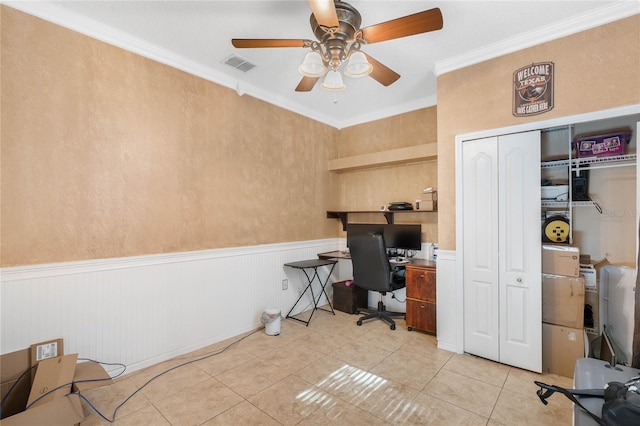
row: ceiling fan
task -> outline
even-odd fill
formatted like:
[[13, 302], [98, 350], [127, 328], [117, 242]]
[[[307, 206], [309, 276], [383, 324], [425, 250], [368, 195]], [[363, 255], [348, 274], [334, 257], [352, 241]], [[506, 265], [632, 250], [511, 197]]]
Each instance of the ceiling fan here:
[[346, 87], [338, 70], [344, 61], [349, 61], [342, 71], [349, 77], [360, 77], [368, 75], [386, 87], [399, 79], [400, 75], [360, 50], [365, 45], [443, 29], [443, 20], [440, 8], [435, 8], [360, 29], [362, 15], [352, 6], [340, 0], [308, 0], [311, 10], [310, 24], [317, 41], [302, 39], [232, 39], [233, 46], [237, 48], [265, 48], [298, 47], [311, 49], [299, 69], [303, 77], [295, 90], [299, 92], [310, 92], [322, 76], [326, 74], [325, 80], [321, 85], [324, 90], [342, 90]]

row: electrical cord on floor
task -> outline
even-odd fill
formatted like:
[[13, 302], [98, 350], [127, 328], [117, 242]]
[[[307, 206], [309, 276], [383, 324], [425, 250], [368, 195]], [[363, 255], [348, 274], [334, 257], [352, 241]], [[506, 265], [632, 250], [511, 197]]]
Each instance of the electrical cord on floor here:
[[[126, 365], [119, 363], [104, 363], [85, 358], [78, 358], [79, 361], [85, 361], [97, 363], [104, 365], [115, 365], [123, 368], [123, 370], [115, 376], [107, 378], [79, 380], [63, 384], [45, 393], [37, 398], [25, 407], [25, 410], [31, 407], [41, 399], [55, 391], [62, 388], [73, 385], [75, 383], [91, 382], [111, 380], [112, 378], [116, 378], [123, 374], [126, 369]], [[0, 404], [0, 418], [7, 400], [10, 396], [14, 389], [29, 372], [38, 366], [36, 365], [30, 367], [20, 375], [6, 393]]]
[[[85, 401], [93, 411], [106, 421], [110, 423], [114, 422], [118, 411], [124, 405], [134, 396], [152, 382], [158, 378], [169, 372], [190, 364], [221, 354], [231, 347], [259, 331], [265, 328], [261, 327], [226, 346], [220, 350], [177, 365], [166, 370], [152, 377], [117, 406], [114, 411], [111, 419], [108, 418], [98, 410], [92, 402], [80, 392], [71, 392], [67, 395], [77, 395]], [[126, 369], [126, 365], [119, 363], [111, 363], [101, 362], [85, 358], [79, 358], [79, 360], [98, 363], [104, 365], [113, 365], [123, 367], [123, 370], [113, 377], [96, 379], [90, 379], [75, 381], [70, 383], [66, 383], [48, 391], [41, 395], [27, 406], [25, 410], [33, 406], [36, 402], [50, 394], [62, 388], [73, 385], [73, 383], [78, 383], [104, 381], [119, 377], [123, 374]], [[0, 404], [0, 415], [9, 396], [17, 384], [36, 366], [32, 366], [20, 375], [5, 395]]]
[[152, 377], [139, 388], [130, 395], [121, 403], [115, 408], [111, 420], [104, 415], [83, 395], [79, 392], [73, 392], [70, 394], [76, 394], [86, 402], [90, 407], [94, 411], [104, 420], [110, 423], [114, 422], [118, 411], [123, 406], [134, 396], [152, 382], [158, 378], [172, 371], [190, 364], [207, 359], [225, 352], [226, 350], [259, 331], [265, 328], [261, 327], [231, 343], [220, 350], [204, 356], [179, 364], [164, 371]]
[[[50, 394], [62, 388], [69, 386], [71, 386], [76, 383], [80, 383], [95, 382], [111, 380], [118, 377], [122, 375], [126, 369], [126, 365], [119, 363], [111, 363], [101, 362], [86, 358], [78, 358], [79, 361], [85, 361], [97, 363], [103, 365], [115, 365], [123, 368], [123, 370], [114, 376], [109, 378], [89, 379], [74, 381], [67, 383], [61, 385], [41, 395], [25, 407], [25, 411], [30, 408], [40, 400]], [[81, 395], [78, 393], [72, 392], [69, 394], [76, 394]]]

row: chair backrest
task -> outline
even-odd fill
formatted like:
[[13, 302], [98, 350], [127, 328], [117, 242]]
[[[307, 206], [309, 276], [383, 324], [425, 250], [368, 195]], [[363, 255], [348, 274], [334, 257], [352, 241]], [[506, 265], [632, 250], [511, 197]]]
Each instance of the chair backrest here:
[[384, 292], [391, 291], [391, 269], [383, 237], [381, 234], [355, 235], [350, 242], [349, 249], [353, 268], [354, 284], [358, 287], [373, 291]]

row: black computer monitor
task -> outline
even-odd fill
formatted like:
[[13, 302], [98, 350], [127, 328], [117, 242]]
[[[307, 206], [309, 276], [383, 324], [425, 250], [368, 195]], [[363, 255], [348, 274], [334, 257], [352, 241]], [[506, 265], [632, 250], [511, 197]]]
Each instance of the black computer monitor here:
[[360, 235], [364, 235], [377, 234], [384, 235], [384, 224], [360, 223], [351, 223], [347, 225], [347, 246], [351, 245], [350, 244], [350, 240], [353, 236]]
[[388, 224], [384, 226], [383, 235], [385, 242], [387, 248], [403, 249], [408, 250], [421, 250], [421, 225], [417, 224]]

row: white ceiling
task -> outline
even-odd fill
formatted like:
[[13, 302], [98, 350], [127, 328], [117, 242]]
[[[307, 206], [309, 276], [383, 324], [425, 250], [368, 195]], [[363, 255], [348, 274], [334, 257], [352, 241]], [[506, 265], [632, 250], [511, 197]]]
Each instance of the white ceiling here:
[[[436, 7], [441, 9], [444, 22], [442, 30], [364, 46], [362, 50], [401, 75], [398, 81], [386, 88], [371, 78], [345, 79], [347, 90], [337, 93], [324, 91], [317, 85], [311, 92], [303, 93], [293, 91], [301, 78], [297, 70], [308, 50], [299, 48], [236, 49], [230, 43], [231, 38], [277, 38], [314, 39], [309, 23], [310, 9], [306, 0], [272, 1], [77, 1], [3, 2], [15, 8], [234, 89], [240, 94], [255, 97], [338, 128], [341, 128], [437, 104], [436, 75], [632, 15], [640, 12], [639, 0], [613, 1], [574, 0], [552, 1], [431, 1], [353, 0], [347, 1], [361, 13], [364, 27]], [[257, 66], [245, 73], [222, 63], [231, 55], [238, 55]]]

